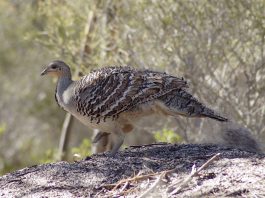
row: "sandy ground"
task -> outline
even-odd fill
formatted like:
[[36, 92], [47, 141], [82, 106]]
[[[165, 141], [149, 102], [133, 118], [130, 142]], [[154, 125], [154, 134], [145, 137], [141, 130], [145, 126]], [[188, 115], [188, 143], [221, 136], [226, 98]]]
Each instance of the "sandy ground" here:
[[[129, 197], [265, 197], [265, 155], [257, 154], [239, 150], [211, 145], [184, 145], [162, 144], [153, 144], [144, 146], [132, 147], [120, 152], [114, 157], [109, 157], [105, 154], [99, 154], [88, 157], [84, 160], [72, 163], [62, 162], [32, 166], [0, 177], [0, 196], [5, 197], [120, 197], [124, 196]], [[208, 160], [220, 152], [219, 157], [209, 161]], [[203, 165], [207, 165], [202, 170], [198, 171]]]

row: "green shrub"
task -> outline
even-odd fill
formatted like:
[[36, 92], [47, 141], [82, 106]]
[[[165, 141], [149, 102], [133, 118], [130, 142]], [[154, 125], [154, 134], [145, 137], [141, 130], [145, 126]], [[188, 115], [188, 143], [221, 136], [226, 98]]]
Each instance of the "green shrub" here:
[[156, 131], [154, 135], [154, 136], [156, 140], [156, 141], [161, 142], [176, 143], [181, 141], [182, 140], [181, 136], [176, 133], [171, 129], [163, 128], [162, 131]]

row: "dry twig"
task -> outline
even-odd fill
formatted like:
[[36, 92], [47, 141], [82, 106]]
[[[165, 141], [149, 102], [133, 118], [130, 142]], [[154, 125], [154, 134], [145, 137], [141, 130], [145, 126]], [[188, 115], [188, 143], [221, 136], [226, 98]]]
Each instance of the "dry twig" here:
[[[148, 179], [150, 178], [158, 175], [158, 176], [154, 183], [144, 192], [138, 197], [142, 198], [147, 196], [161, 181], [167, 174], [172, 173], [176, 171], [176, 168], [173, 169], [164, 171], [156, 173], [152, 173], [144, 175], [137, 174], [136, 176], [121, 180], [116, 183], [112, 184], [106, 184], [101, 186], [101, 187], [109, 189], [109, 192], [107, 196], [116, 196], [128, 194], [137, 189], [137, 186], [134, 187], [127, 190], [125, 190], [128, 186], [135, 182], [142, 180]], [[187, 184], [191, 181], [193, 177], [198, 175], [200, 171], [201, 171], [206, 168], [215, 160], [220, 156], [220, 152], [211, 158], [205, 163], [197, 170], [196, 169], [195, 165], [193, 165], [192, 170], [189, 176], [185, 179], [180, 182], [175, 182], [172, 184], [167, 188], [167, 192], [171, 194], [168, 194], [171, 196], [180, 192], [183, 188], [187, 186]], [[121, 189], [118, 193], [114, 192], [120, 187], [121, 187]], [[172, 189], [177, 183], [180, 183], [176, 188]]]
[[206, 168], [214, 161], [220, 156], [220, 153], [218, 153], [211, 158], [205, 163], [197, 170], [196, 171], [195, 165], [193, 165], [191, 173], [188, 177], [181, 182], [179, 186], [172, 191], [172, 186], [176, 185], [176, 183], [173, 183], [173, 184], [169, 186], [167, 191], [170, 192], [170, 196], [171, 196], [180, 192], [183, 188], [187, 186], [187, 184], [191, 181], [193, 177], [198, 175], [199, 172]]
[[149, 188], [143, 193], [138, 197], [141, 198], [147, 197], [148, 194], [160, 183], [162, 179], [166, 174], [166, 172], [162, 172], [157, 178], [155, 182], [152, 184], [150, 188]]
[[[110, 190], [109, 193], [112, 195], [118, 196], [117, 195], [114, 191], [123, 184], [124, 184], [120, 192], [119, 191], [119, 195], [124, 194], [122, 195], [127, 194], [133, 191], [132, 189], [125, 191], [125, 189], [130, 183], [131, 182], [136, 182], [140, 180], [143, 180], [148, 179], [151, 177], [153, 177], [159, 175], [158, 179], [155, 182], [150, 188], [148, 192], [149, 192], [154, 188], [155, 188], [161, 179], [166, 176], [166, 175], [175, 171], [175, 169], [170, 169], [172, 170], [168, 170], [156, 173], [153, 173], [145, 175], [140, 175], [138, 174], [135, 176], [134, 177], [121, 180], [114, 184], [109, 184], [103, 185], [100, 187], [106, 188]], [[136, 189], [137, 185], [136, 187], [133, 189]]]
[[153, 173], [145, 175], [137, 175], [134, 177], [121, 180], [114, 184], [107, 184], [100, 186], [106, 188], [110, 188], [115, 187], [111, 190], [115, 190], [116, 189], [124, 183], [128, 182], [132, 182], [146, 179], [160, 174], [162, 172], [157, 173]]

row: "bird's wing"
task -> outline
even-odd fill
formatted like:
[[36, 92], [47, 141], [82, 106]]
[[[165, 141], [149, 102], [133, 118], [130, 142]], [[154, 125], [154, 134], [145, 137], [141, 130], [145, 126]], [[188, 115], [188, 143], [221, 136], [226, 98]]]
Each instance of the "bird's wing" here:
[[84, 77], [77, 83], [75, 90], [75, 99], [77, 102], [77, 110], [84, 115], [91, 116], [92, 119], [112, 117], [115, 118], [121, 113], [132, 109], [136, 106], [153, 100], [173, 90], [183, 88], [188, 88], [187, 83], [183, 78], [179, 78], [162, 73], [145, 70], [137, 70], [127, 67], [109, 67], [111, 68], [106, 68], [95, 71]]

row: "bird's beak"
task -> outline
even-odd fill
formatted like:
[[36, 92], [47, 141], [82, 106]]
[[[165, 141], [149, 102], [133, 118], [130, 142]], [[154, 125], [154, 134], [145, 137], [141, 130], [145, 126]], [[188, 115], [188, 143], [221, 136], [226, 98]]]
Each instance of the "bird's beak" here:
[[41, 73], [41, 76], [46, 75], [48, 72], [48, 68], [44, 69]]

